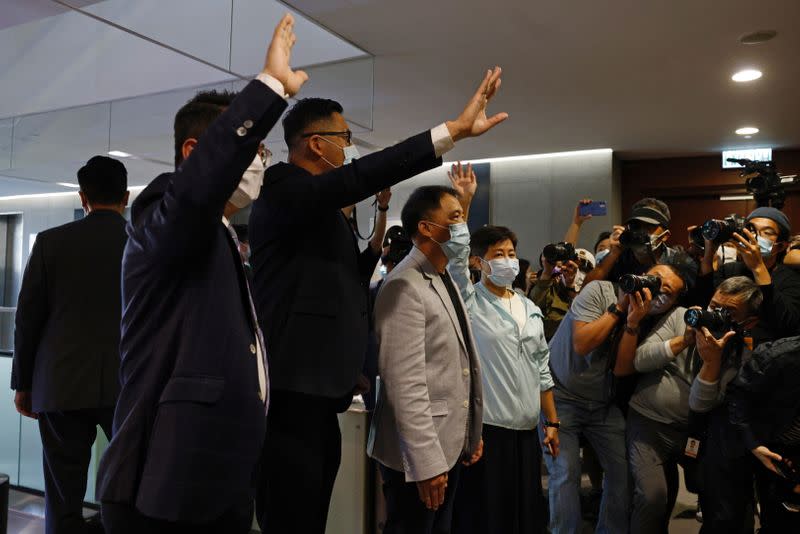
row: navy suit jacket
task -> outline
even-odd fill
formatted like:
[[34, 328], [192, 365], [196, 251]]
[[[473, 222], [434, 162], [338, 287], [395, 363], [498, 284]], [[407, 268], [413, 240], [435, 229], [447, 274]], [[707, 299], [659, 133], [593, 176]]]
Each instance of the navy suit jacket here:
[[134, 202], [122, 267], [121, 390], [114, 418], [113, 437], [99, 467], [97, 496], [100, 501], [131, 504], [148, 517], [174, 521], [208, 522], [244, 500], [254, 498], [257, 464], [264, 437], [266, 407], [259, 397], [254, 325], [247, 294], [246, 278], [238, 251], [222, 220], [223, 210], [263, 139], [286, 107], [286, 101], [259, 81], [252, 81], [206, 131], [191, 154], [174, 173], [158, 176]]
[[118, 381], [121, 303], [119, 287], [122, 255], [127, 239], [124, 217], [113, 211], [94, 211], [85, 218], [39, 233], [27, 264], [17, 305], [12, 389], [32, 392], [33, 412], [64, 411], [114, 407], [119, 388]]
[[346, 409], [362, 368], [367, 348], [368, 322], [368, 277], [363, 278], [357, 245], [352, 229], [341, 211], [342, 207], [356, 203], [379, 191], [440, 164], [442, 159], [436, 157], [430, 132], [426, 131], [389, 148], [358, 159], [353, 163], [316, 176], [293, 164], [279, 163], [267, 169], [262, 193], [251, 211], [249, 229], [254, 275], [254, 292], [259, 319], [270, 346], [269, 358], [272, 388], [341, 400], [340, 409]]

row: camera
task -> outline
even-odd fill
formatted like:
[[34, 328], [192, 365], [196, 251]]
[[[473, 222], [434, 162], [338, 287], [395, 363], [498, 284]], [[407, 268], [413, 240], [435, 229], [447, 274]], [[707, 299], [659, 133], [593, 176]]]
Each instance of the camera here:
[[578, 256], [573, 245], [571, 243], [563, 242], [556, 243], [547, 245], [543, 250], [542, 254], [549, 264], [554, 264], [561, 261], [563, 263], [571, 260], [577, 262]]
[[701, 227], [702, 237], [717, 244], [723, 243], [731, 239], [734, 233], [738, 233], [743, 236], [743, 229], [747, 227], [744, 217], [739, 216], [735, 214], [731, 214], [723, 219], [711, 219], [706, 221]]
[[684, 322], [692, 328], [699, 329], [705, 326], [710, 332], [721, 333], [734, 329], [735, 324], [729, 312], [725, 309], [713, 310], [688, 309], [684, 315]]
[[620, 234], [619, 241], [620, 245], [626, 248], [646, 246], [650, 244], [651, 240], [650, 234], [645, 229], [634, 229], [629, 226]]
[[771, 206], [781, 210], [784, 206], [786, 193], [781, 177], [778, 173], [773, 161], [754, 161], [747, 159], [726, 158], [728, 162], [740, 164], [743, 168], [740, 176], [745, 178], [745, 185], [748, 193], [752, 194], [754, 199], [759, 207]]
[[638, 275], [628, 274], [622, 276], [619, 280], [619, 284], [622, 291], [628, 294], [632, 294], [642, 290], [648, 288], [653, 296], [660, 293], [661, 285], [661, 280], [658, 276], [650, 275]]

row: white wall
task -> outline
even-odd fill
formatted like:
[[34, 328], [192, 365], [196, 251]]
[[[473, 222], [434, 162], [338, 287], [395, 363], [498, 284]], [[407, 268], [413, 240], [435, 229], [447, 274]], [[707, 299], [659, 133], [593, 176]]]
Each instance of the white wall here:
[[[509, 226], [517, 234], [519, 241], [518, 248], [520, 256], [533, 261], [534, 265], [538, 265], [538, 256], [545, 245], [562, 239], [572, 219], [574, 207], [582, 197], [608, 201], [609, 216], [595, 218], [584, 223], [578, 245], [591, 250], [600, 231], [609, 230], [620, 218], [620, 194], [618, 181], [613, 170], [613, 155], [611, 150], [578, 152], [547, 156], [491, 161], [491, 224]], [[446, 174], [449, 163], [394, 186], [388, 219], [399, 219], [402, 207], [414, 189], [423, 185], [450, 185]], [[359, 204], [359, 223], [362, 228], [367, 228], [373, 213], [370, 200]]]

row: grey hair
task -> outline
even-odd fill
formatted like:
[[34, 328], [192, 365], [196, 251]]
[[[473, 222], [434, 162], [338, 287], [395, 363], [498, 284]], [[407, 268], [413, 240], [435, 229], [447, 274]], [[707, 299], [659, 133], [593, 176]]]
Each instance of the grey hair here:
[[744, 276], [736, 276], [724, 280], [716, 289], [725, 295], [737, 297], [746, 302], [750, 313], [756, 315], [763, 301], [763, 293], [755, 282], [749, 278]]

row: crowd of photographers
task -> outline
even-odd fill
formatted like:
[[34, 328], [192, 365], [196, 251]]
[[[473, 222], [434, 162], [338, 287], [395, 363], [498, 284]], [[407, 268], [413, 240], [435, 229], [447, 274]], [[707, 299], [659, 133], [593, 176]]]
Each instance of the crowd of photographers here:
[[[600, 461], [593, 480], [600, 497], [597, 532], [666, 533], [678, 493], [680, 464], [688, 491], [697, 494], [703, 533], [752, 533], [758, 516], [762, 533], [798, 531], [800, 523], [800, 435], [800, 336], [800, 298], [799, 244], [786, 215], [775, 207], [760, 207], [745, 216], [735, 215], [690, 227], [687, 246], [669, 244], [671, 216], [668, 205], [656, 198], [645, 198], [632, 205], [625, 221], [598, 236], [592, 251], [575, 247], [582, 226], [598, 203], [584, 198], [575, 208], [574, 219], [563, 240], [543, 247], [536, 272], [527, 260], [516, 258], [517, 237], [508, 227], [488, 226], [473, 232], [469, 252], [452, 253], [448, 267], [466, 303], [480, 355], [485, 402], [483, 434], [487, 450], [501, 450], [503, 459], [485, 452], [481, 468], [474, 466], [462, 473], [454, 510], [456, 532], [489, 532], [480, 523], [492, 525], [530, 522], [543, 529], [547, 514], [551, 533], [581, 532], [581, 474], [591, 456]], [[535, 476], [515, 481], [535, 503], [543, 499], [535, 459], [520, 456], [507, 442], [525, 443], [527, 420], [514, 420], [513, 398], [538, 398], [528, 411], [541, 414], [538, 433], [549, 478], [549, 514], [531, 503], [526, 514], [519, 510], [518, 495], [505, 489], [510, 474], [521, 468]], [[537, 370], [509, 378], [513, 353], [502, 346], [518, 346], [521, 330], [500, 326], [512, 320], [514, 299], [526, 296], [535, 304], [526, 314], [536, 330], [531, 347], [519, 346]], [[413, 247], [398, 226], [384, 248], [385, 261], [390, 269]], [[454, 169], [453, 183], [467, 214], [472, 193], [457, 184], [462, 173]], [[504, 287], [514, 288], [505, 314], [496, 309]], [[544, 353], [534, 340], [543, 338], [549, 343]]]

